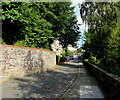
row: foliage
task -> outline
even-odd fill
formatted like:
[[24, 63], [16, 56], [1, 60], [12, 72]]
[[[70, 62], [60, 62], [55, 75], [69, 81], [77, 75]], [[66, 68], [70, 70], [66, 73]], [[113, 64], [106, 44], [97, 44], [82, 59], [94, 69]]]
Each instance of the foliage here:
[[58, 2], [60, 3], [54, 2], [2, 2], [2, 24], [3, 28], [2, 37], [6, 44], [13, 44], [23, 46], [27, 46], [31, 47], [40, 48], [50, 49], [50, 45], [53, 41], [54, 39], [58, 39], [64, 47], [66, 47], [70, 44], [72, 45], [76, 45], [76, 41], [78, 41], [79, 37], [78, 27], [76, 17], [74, 14], [74, 7], [69, 6], [72, 4], [69, 2]]
[[60, 57], [60, 55], [56, 55], [56, 61], [57, 63], [60, 62], [61, 55]]
[[77, 48], [77, 53], [82, 53], [82, 49], [80, 47], [78, 50]]
[[96, 65], [100, 63], [100, 60], [96, 59], [97, 58], [91, 55], [89, 61], [92, 63], [96, 64]]
[[68, 56], [69, 56], [73, 53], [67, 48], [62, 49], [64, 50], [64, 53], [60, 54], [63, 56], [61, 57]]
[[0, 39], [0, 44], [4, 44], [6, 43], [2, 40], [4, 39]]
[[13, 44], [16, 46], [22, 46], [26, 47], [27, 46], [25, 41], [17, 41], [17, 42]]
[[40, 14], [38, 9], [35, 5], [34, 3], [20, 3], [22, 2], [16, 3], [4, 3], [4, 1], [2, 7], [4, 11], [2, 12], [3, 22], [3, 36], [2, 34], [4, 41], [8, 44], [13, 44], [18, 41], [24, 41], [26, 42], [26, 46], [35, 47], [42, 47], [47, 48], [49, 44], [47, 44], [48, 40], [53, 36], [51, 36], [52, 30], [50, 30], [50, 29], [52, 25], [44, 19], [43, 19], [41, 14]]
[[82, 60], [88, 62], [90, 60], [88, 59], [84, 59]]
[[[93, 63], [100, 65], [103, 68], [115, 74], [118, 74], [118, 72], [120, 68], [120, 60], [119, 62], [120, 56], [120, 29], [119, 31], [120, 25], [118, 21], [119, 16], [118, 15], [119, 13], [117, 7], [120, 7], [120, 2], [100, 2], [102, 3], [96, 2], [84, 2], [84, 3], [80, 5], [80, 14], [83, 20], [88, 26], [88, 31], [84, 33], [86, 37], [86, 39], [85, 43], [83, 47], [85, 50], [84, 58], [86, 58]], [[116, 71], [117, 69], [118, 71]]]

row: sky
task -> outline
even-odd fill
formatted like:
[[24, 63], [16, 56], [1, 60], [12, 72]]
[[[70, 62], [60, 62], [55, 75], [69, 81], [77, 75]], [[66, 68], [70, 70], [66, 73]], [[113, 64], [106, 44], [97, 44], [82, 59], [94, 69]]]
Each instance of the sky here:
[[[79, 5], [78, 7], [79, 2], [81, 5], [83, 1], [84, 3], [84, 0], [72, 0], [73, 5], [71, 6], [75, 6], [75, 9], [74, 9], [76, 17], [77, 17], [78, 23], [76, 24], [82, 24], [78, 27], [80, 27], [80, 30], [78, 30], [82, 33], [80, 33], [81, 37], [80, 36], [81, 40], [80, 38], [78, 42], [77, 41], [77, 46], [80, 47], [82, 47], [83, 42], [84, 44], [83, 37], [84, 39], [84, 34], [83, 34], [85, 29], [86, 31], [88, 28], [89, 27], [85, 27], [85, 25], [82, 20], [80, 14], [79, 9], [80, 11]], [[76, 49], [70, 46], [67, 48], [71, 50], [76, 50]]]
[[84, 33], [83, 35], [85, 29], [86, 31], [88, 29], [87, 25], [85, 28], [85, 25], [82, 20], [80, 14], [79, 9], [80, 11], [79, 5], [78, 7], [79, 2], [81, 5], [83, 1], [84, 3], [84, 0], [72, 0], [73, 4], [73, 6], [75, 6], [74, 12], [75, 10], [75, 15], [77, 16], [78, 24], [82, 24], [78, 27], [80, 27], [80, 32], [82, 33], [80, 33], [82, 40], [81, 38], [77, 43], [79, 48], [80, 47], [81, 47], [83, 43], [84, 43], [82, 39], [83, 39], [82, 37], [84, 37]]

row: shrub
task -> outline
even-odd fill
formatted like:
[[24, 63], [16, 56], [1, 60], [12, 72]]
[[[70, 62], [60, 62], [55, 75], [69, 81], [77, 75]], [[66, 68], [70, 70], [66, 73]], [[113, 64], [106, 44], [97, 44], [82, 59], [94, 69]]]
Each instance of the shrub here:
[[13, 44], [16, 46], [22, 46], [26, 47], [27, 46], [25, 41], [18, 41]]

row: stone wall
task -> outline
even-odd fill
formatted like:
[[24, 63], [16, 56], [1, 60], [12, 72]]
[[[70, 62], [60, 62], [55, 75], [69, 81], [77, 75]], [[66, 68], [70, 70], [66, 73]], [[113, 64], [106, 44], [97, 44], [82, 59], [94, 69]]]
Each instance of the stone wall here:
[[96, 78], [101, 84], [102, 86], [101, 87], [106, 89], [109, 94], [109, 97], [108, 95], [107, 100], [109, 99], [110, 100], [118, 100], [119, 97], [120, 99], [120, 77], [117, 76], [112, 74], [108, 73], [100, 68], [88, 62], [84, 61], [83, 60], [83, 64], [88, 68], [91, 73], [93, 73]]
[[56, 64], [56, 53], [52, 51], [41, 49], [32, 48], [28, 47], [22, 47], [10, 45], [0, 44], [0, 70], [2, 77], [7, 77], [7, 78], [12, 76], [13, 77], [19, 77], [30, 74], [35, 73], [39, 73], [44, 72], [53, 68]]

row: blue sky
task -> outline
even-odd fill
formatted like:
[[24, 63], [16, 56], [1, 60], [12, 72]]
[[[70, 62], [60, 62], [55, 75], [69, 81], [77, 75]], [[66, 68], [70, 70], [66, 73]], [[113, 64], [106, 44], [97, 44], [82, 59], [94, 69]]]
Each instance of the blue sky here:
[[[86, 31], [88, 27], [85, 27], [85, 25], [82, 21], [79, 10], [80, 10], [79, 5], [78, 7], [79, 2], [81, 5], [83, 1], [84, 3], [84, 0], [72, 0], [73, 4], [73, 6], [75, 6], [74, 12], [75, 10], [75, 15], [77, 16], [78, 24], [83, 24], [80, 26], [80, 30], [81, 34], [80, 32], [81, 38], [85, 36], [84, 35], [83, 33], [85, 29]], [[81, 47], [83, 43], [84, 43], [82, 39], [80, 39], [77, 43], [79, 48], [80, 47]]]

